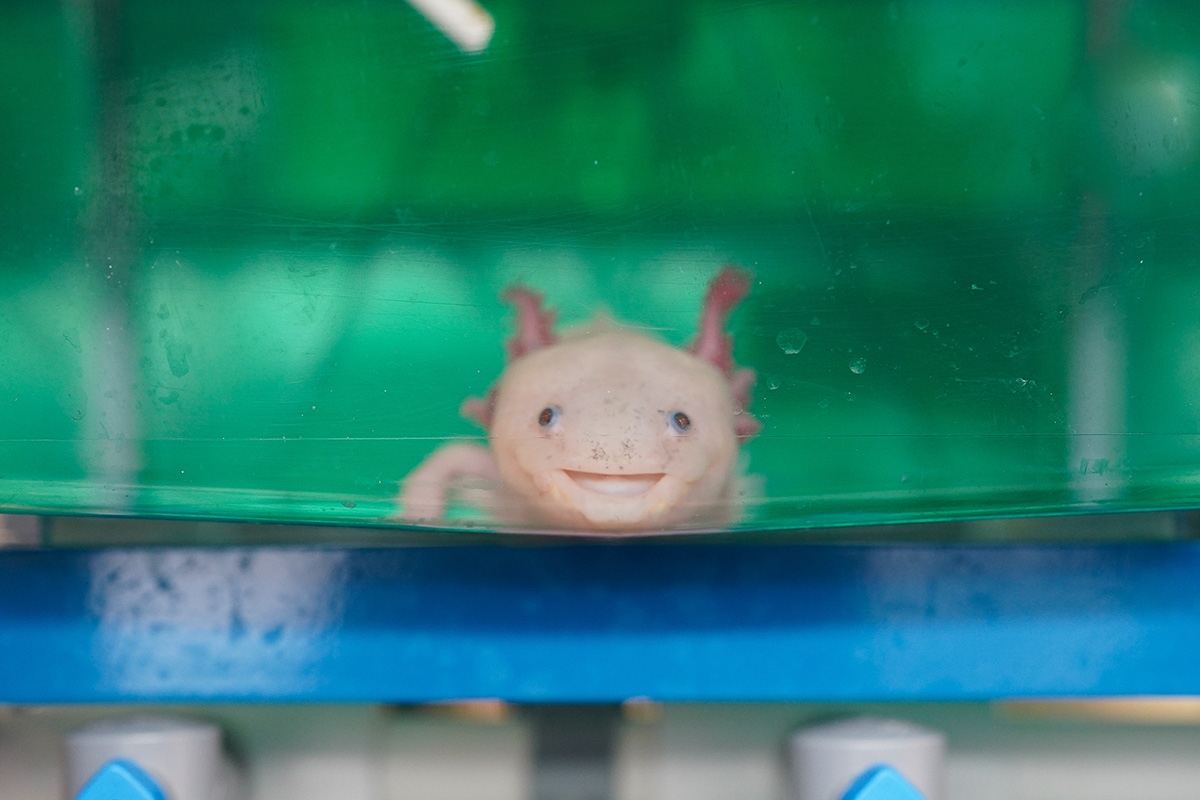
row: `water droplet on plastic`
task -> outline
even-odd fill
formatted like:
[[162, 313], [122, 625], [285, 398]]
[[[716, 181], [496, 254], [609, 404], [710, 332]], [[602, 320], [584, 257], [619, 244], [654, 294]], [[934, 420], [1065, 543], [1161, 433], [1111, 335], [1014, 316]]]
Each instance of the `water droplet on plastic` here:
[[798, 328], [790, 328], [780, 331], [776, 338], [777, 345], [782, 349], [785, 354], [792, 355], [799, 353], [806, 343], [808, 338], [805, 332]]
[[780, 379], [774, 375], [769, 375], [767, 381], [767, 385], [770, 390], [775, 390], [779, 388], [781, 384]]
[[865, 358], [860, 357], [852, 360], [849, 365], [850, 370], [855, 374], [862, 374], [865, 370], [867, 366], [867, 362]]
[[914, 326], [919, 330], [926, 330], [929, 326], [930, 322], [927, 317], [922, 316], [914, 320]]

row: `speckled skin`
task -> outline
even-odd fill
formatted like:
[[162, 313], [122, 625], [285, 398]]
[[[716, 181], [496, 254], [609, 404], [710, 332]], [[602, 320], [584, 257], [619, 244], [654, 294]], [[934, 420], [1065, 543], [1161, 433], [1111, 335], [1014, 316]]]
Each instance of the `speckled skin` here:
[[[540, 312], [540, 297], [525, 294], [519, 335], [509, 347], [514, 357], [486, 401], [469, 402], [464, 412], [479, 418], [489, 430], [489, 447], [453, 443], [437, 450], [406, 478], [401, 495], [402, 520], [436, 522], [443, 516], [451, 489], [476, 484], [476, 500], [496, 523], [580, 531], [628, 531], [724, 525], [736, 518], [738, 445], [758, 428], [744, 407], [754, 373], [733, 368], [723, 318], [749, 286], [745, 275], [728, 269], [713, 283], [706, 306], [724, 304], [703, 318], [701, 335], [691, 349], [675, 348], [655, 338], [604, 321], [556, 340], [552, 331], [552, 314]], [[734, 295], [715, 299], [719, 282], [737, 279]], [[678, 412], [685, 414], [687, 426], [679, 426]]]

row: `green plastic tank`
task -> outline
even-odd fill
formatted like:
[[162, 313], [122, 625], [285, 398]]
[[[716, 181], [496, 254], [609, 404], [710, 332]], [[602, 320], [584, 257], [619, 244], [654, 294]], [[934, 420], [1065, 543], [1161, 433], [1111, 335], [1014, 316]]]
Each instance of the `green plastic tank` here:
[[[738, 527], [766, 531], [935, 520], [1192, 508], [1200, 501], [1200, 10], [1188, 2], [947, 2], [920, 0], [783, 2], [482, 0], [464, 7], [490, 26], [468, 44], [427, 0], [251, 0], [245, 3], [99, 0], [89, 3], [9, 2], [0, 13], [0, 511], [392, 526], [400, 480], [442, 442], [483, 435], [458, 409], [499, 376], [514, 318], [499, 293], [515, 281], [539, 289], [567, 324], [604, 309], [677, 345], [692, 339], [706, 282], [727, 261], [753, 272], [755, 289], [731, 319], [737, 361], [759, 372], [751, 407], [764, 427], [743, 453], [761, 492]], [[489, 526], [464, 509], [446, 527]]]

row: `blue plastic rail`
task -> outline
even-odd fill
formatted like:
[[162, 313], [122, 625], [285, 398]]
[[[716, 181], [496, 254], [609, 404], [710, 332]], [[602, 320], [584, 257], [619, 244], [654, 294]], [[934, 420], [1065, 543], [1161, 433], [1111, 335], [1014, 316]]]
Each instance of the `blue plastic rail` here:
[[1077, 547], [604, 545], [533, 547], [150, 549], [0, 551], [0, 701], [13, 703], [165, 701], [417, 701], [493, 696], [518, 701], [614, 701], [636, 696], [667, 700], [888, 700], [1200, 693], [1200, 544], [1179, 544]]

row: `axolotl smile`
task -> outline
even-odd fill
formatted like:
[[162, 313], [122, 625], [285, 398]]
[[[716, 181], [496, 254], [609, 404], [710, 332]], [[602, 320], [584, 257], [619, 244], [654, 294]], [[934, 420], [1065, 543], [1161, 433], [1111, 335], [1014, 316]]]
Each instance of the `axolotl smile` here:
[[578, 489], [614, 497], [635, 497], [645, 495], [660, 483], [665, 476], [665, 473], [634, 475], [617, 475], [569, 470], [561, 470], [561, 474]]

